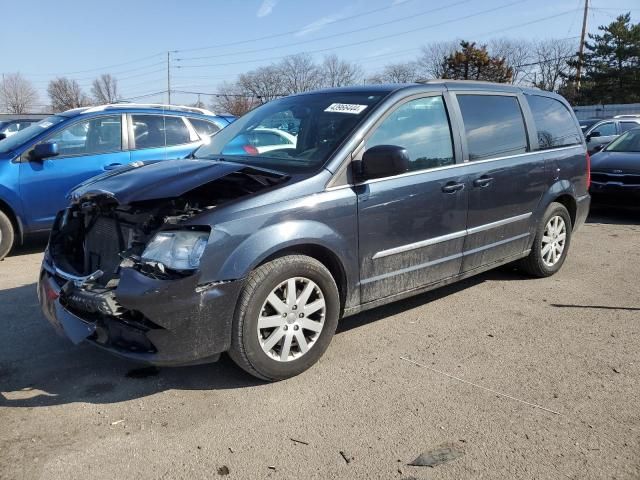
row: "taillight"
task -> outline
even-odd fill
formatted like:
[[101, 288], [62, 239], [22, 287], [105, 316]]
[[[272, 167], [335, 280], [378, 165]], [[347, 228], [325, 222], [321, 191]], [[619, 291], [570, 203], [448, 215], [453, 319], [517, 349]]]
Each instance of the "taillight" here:
[[587, 191], [590, 187], [591, 181], [591, 161], [589, 153], [586, 153], [586, 158], [587, 174], [586, 183]]
[[259, 153], [258, 149], [255, 147], [251, 145], [245, 145], [242, 147], [245, 152], [250, 155], [258, 155]]

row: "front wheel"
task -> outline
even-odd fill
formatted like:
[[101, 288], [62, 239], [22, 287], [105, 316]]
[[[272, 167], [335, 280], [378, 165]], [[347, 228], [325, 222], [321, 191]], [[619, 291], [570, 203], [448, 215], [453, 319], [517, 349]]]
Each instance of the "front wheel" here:
[[229, 353], [234, 362], [246, 371], [259, 378], [271, 381], [280, 380], [300, 374], [317, 362], [327, 348], [335, 332], [340, 310], [340, 298], [335, 281], [324, 265], [309, 256], [291, 255], [278, 258], [259, 267], [249, 275], [239, 299], [234, 318], [232, 344]]
[[559, 203], [553, 202], [548, 207], [537, 229], [530, 255], [521, 261], [520, 266], [528, 273], [537, 277], [546, 277], [555, 274], [562, 266], [567, 256], [571, 240], [572, 225], [570, 216], [565, 206]]

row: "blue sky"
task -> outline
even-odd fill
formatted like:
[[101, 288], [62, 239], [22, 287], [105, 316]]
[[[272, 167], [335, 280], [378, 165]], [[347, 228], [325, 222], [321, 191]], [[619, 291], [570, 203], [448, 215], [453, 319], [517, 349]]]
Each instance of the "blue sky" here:
[[[0, 73], [20, 72], [32, 81], [41, 93], [41, 104], [46, 102], [46, 84], [54, 75], [64, 75], [75, 79], [88, 90], [92, 79], [100, 73], [111, 73], [118, 77], [122, 96], [135, 96], [166, 89], [166, 52], [171, 51], [172, 88], [212, 92], [220, 81], [234, 79], [236, 75], [289, 54], [310, 51], [319, 59], [328, 52], [360, 63], [366, 72], [373, 72], [386, 63], [411, 60], [419, 53], [419, 47], [427, 42], [460, 38], [482, 41], [501, 36], [532, 39], [577, 37], [580, 31], [583, 0], [322, 0], [311, 1], [291, 0], [110, 0], [106, 2], [67, 0], [22, 0], [6, 3], [2, 10]], [[637, 0], [592, 0], [593, 8], [589, 18], [590, 31], [595, 31], [598, 25], [608, 23], [619, 13], [631, 11], [634, 21], [638, 21], [640, 10]], [[195, 96], [183, 96], [177, 101], [192, 102]], [[163, 101], [162, 95], [144, 100]]]

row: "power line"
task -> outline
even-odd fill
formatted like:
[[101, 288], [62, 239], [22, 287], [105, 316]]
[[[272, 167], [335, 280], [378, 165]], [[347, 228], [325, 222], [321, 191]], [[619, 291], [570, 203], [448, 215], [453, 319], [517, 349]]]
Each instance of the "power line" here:
[[[422, 16], [468, 3], [473, 0], [460, 0], [460, 1], [440, 7], [419, 12], [400, 18], [376, 24], [369, 25], [359, 28], [304, 41], [300, 42], [296, 42], [296, 46], [304, 44], [308, 44], [364, 31], [392, 24]], [[186, 61], [233, 56], [256, 53], [284, 48], [291, 47], [290, 43], [275, 46], [224, 54], [219, 54], [195, 57], [177, 58], [177, 61]]]
[[[207, 46], [184, 49], [174, 50], [173, 53], [196, 51], [240, 45], [265, 40], [281, 37], [298, 33], [306, 27], [304, 26], [294, 30], [273, 34], [261, 37], [255, 37], [251, 39]], [[358, 19], [372, 14], [398, 7], [400, 5], [391, 3], [391, 5], [374, 9], [349, 16], [335, 19], [324, 23], [323, 26], [328, 26], [354, 19]], [[401, 4], [407, 4], [416, 0], [407, 0]]]
[[89, 69], [69, 72], [47, 73], [37, 72], [39, 73], [25, 73], [25, 75], [34, 76], [65, 76], [84, 73], [92, 72], [114, 68], [135, 63], [162, 55], [162, 53], [157, 53], [155, 54], [138, 58], [137, 59], [125, 62]]
[[[361, 41], [349, 43], [331, 47], [308, 51], [304, 52], [310, 54], [323, 52], [365, 44], [380, 40], [384, 40], [431, 28], [433, 28], [471, 18], [496, 11], [517, 4], [522, 3], [526, 0], [518, 0], [496, 7], [446, 21], [396, 33], [377, 37]], [[185, 65], [179, 65], [175, 68], [199, 68], [223, 66], [252, 63], [277, 60], [287, 57], [289, 55], [282, 55], [280, 56], [251, 60], [213, 64]]]

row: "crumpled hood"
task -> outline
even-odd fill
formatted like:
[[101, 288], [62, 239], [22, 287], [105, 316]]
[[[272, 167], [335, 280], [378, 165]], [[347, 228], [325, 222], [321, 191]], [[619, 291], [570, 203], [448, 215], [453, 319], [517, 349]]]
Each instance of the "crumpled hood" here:
[[630, 152], [613, 152], [603, 151], [596, 154], [591, 157], [591, 170], [593, 171], [612, 172], [612, 170], [619, 170], [625, 174], [640, 174], [640, 153]]
[[188, 159], [180, 159], [147, 163], [137, 162], [92, 178], [80, 184], [69, 193], [69, 197], [73, 200], [86, 197], [106, 195], [113, 198], [120, 204], [126, 204], [136, 201], [142, 201], [178, 197], [202, 185], [246, 168], [257, 169], [241, 164], [219, 161]]

